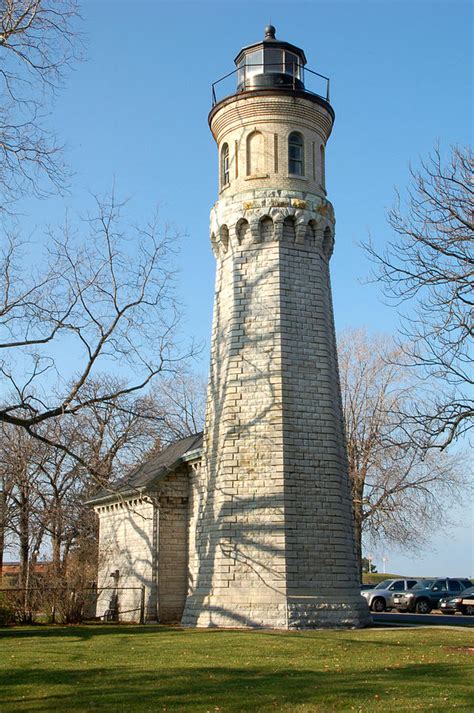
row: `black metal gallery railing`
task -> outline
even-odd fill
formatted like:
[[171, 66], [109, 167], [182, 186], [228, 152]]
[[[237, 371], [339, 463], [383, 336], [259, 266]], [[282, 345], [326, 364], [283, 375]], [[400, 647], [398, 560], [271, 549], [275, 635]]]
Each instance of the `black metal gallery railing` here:
[[228, 96], [245, 91], [275, 87], [281, 87], [296, 90], [303, 90], [308, 93], [318, 96], [328, 102], [330, 101], [330, 79], [324, 75], [302, 66], [294, 64], [290, 67], [291, 72], [281, 63], [276, 64], [261, 63], [257, 64], [246, 64], [233, 70], [212, 83], [212, 106]]

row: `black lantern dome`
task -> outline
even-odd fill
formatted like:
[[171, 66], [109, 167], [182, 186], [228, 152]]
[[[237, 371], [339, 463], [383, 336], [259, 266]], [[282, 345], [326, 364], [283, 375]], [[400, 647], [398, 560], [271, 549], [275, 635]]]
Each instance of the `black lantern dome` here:
[[303, 69], [306, 64], [306, 58], [303, 50], [289, 43], [277, 40], [275, 36], [276, 31], [274, 26], [270, 25], [265, 28], [265, 36], [262, 41], [243, 48], [235, 59], [235, 63], [237, 67], [237, 90], [242, 91], [274, 87], [283, 87], [304, 90]]

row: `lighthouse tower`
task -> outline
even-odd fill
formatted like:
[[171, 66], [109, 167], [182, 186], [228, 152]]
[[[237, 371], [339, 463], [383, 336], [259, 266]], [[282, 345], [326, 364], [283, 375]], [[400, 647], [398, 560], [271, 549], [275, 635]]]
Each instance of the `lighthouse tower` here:
[[275, 38], [275, 27], [268, 26], [263, 41], [242, 49], [235, 60], [237, 85], [233, 94], [213, 104], [208, 120], [218, 148], [219, 197], [211, 213], [211, 241], [217, 264], [208, 399], [201, 474], [193, 486], [190, 538], [190, 587], [182, 624], [193, 626], [266, 627], [293, 629], [327, 626], [362, 626], [368, 619], [367, 605], [360, 595], [350, 488], [345, 449], [329, 269], [334, 243], [335, 216], [325, 188], [325, 149], [335, 117], [328, 96], [309, 92], [304, 83], [310, 75], [303, 50]]

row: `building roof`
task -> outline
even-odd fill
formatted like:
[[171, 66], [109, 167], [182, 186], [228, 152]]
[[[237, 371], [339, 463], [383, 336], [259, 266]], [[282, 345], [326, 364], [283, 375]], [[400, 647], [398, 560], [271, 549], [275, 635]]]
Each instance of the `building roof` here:
[[187, 436], [176, 441], [152, 456], [146, 461], [135, 468], [126, 476], [113, 482], [107, 488], [102, 488], [92, 497], [87, 500], [87, 504], [94, 505], [133, 493], [139, 494], [170, 473], [181, 463], [200, 457], [203, 440], [203, 432]]

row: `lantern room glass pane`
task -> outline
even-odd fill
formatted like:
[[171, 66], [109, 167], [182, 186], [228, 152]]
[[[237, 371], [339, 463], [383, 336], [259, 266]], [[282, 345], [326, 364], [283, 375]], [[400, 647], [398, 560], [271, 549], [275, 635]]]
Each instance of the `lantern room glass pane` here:
[[249, 53], [246, 56], [246, 77], [247, 79], [252, 76], [263, 73], [263, 51], [264, 50], [260, 49]]
[[285, 54], [285, 73], [299, 79], [300, 77], [300, 69], [299, 60], [298, 56], [290, 52], [286, 51]]
[[280, 49], [265, 49], [265, 73], [283, 73], [283, 51]]
[[245, 61], [243, 57], [239, 62], [238, 65], [237, 79], [238, 85], [243, 84], [245, 79]]

